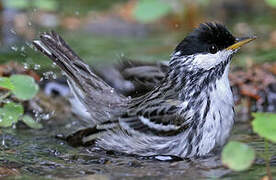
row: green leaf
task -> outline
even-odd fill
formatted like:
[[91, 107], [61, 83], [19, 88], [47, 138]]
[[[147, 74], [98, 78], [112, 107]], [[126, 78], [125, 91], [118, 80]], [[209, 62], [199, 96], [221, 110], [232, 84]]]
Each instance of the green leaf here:
[[234, 141], [230, 141], [223, 149], [222, 154], [222, 163], [231, 169], [235, 171], [242, 171], [248, 169], [254, 161], [255, 157], [255, 151], [249, 146], [243, 143], [238, 142]]
[[133, 12], [134, 13], [134, 17], [139, 21], [146, 23], [157, 20], [165, 15], [167, 15], [172, 9], [170, 5], [166, 3], [161, 1], [162, 0], [139, 0]]
[[14, 90], [14, 87], [12, 83], [9, 78], [4, 77], [0, 77], [0, 87], [12, 90], [13, 88]]
[[25, 9], [29, 7], [30, 7], [29, 0], [5, 0], [4, 3], [5, 6], [10, 8], [21, 9]]
[[210, 0], [197, 0], [197, 2], [196, 0], [197, 4], [204, 6], [206, 6], [210, 4]]
[[265, 0], [266, 3], [270, 6], [274, 8], [276, 7], [276, 0]]
[[265, 138], [273, 142], [276, 142], [276, 114], [268, 113], [253, 113], [253, 117], [255, 118], [252, 123], [253, 128], [254, 132], [258, 133], [261, 137]]
[[3, 108], [0, 108], [0, 127], [8, 127], [12, 126], [12, 124], [16, 123], [21, 115], [23, 114], [23, 106], [21, 104], [17, 104], [12, 102], [4, 105]]
[[48, 11], [53, 11], [57, 9], [58, 5], [57, 1], [55, 0], [36, 0], [34, 1], [33, 2], [35, 7], [36, 7], [43, 10]]
[[15, 96], [19, 99], [24, 100], [28, 100], [33, 98], [37, 93], [39, 89], [39, 87], [35, 81], [31, 76], [23, 75], [12, 75], [10, 78], [10, 79], [14, 86], [14, 88], [12, 91]]
[[36, 129], [41, 129], [42, 127], [42, 125], [34, 120], [31, 116], [25, 115], [24, 115], [22, 119], [22, 120], [25, 124], [31, 128]]

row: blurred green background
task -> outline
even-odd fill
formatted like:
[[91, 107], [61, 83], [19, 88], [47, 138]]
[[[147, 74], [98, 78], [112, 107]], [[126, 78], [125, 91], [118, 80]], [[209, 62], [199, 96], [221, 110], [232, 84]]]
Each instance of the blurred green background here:
[[37, 37], [39, 33], [45, 31], [53, 29], [59, 32], [69, 43], [72, 47], [87, 63], [95, 65], [102, 63], [108, 63], [117, 61], [122, 57], [147, 61], [168, 60], [170, 54], [176, 45], [183, 39], [185, 35], [200, 23], [208, 21], [217, 21], [223, 23], [237, 36], [254, 34], [258, 36], [258, 40], [244, 48], [234, 62], [235, 65], [241, 66], [245, 66], [256, 63], [271, 62], [276, 61], [276, 53], [275, 49], [276, 45], [276, 0], [198, 0], [95, 0], [1, 0], [1, 40], [0, 63], [11, 61], [18, 61], [28, 68], [44, 71], [52, 69], [51, 62], [32, 49], [31, 41]]
[[[194, 28], [207, 21], [216, 21], [225, 24], [235, 36], [257, 35], [257, 40], [243, 47], [233, 60], [232, 67], [239, 71], [230, 74], [231, 85], [238, 86], [242, 89], [240, 92], [234, 91], [235, 94], [241, 93], [241, 97], [236, 106], [238, 123], [248, 119], [247, 115], [256, 110], [255, 102], [263, 103], [270, 97], [269, 105], [275, 108], [275, 86], [269, 89], [269, 84], [275, 83], [276, 67], [276, 0], [116, 0], [0, 0], [1, 19], [0, 52], [0, 75], [5, 75], [5, 69], [10, 74], [19, 73], [24, 73], [32, 76], [38, 81], [45, 79], [55, 79], [60, 71], [50, 60], [34, 50], [31, 42], [38, 37], [41, 32], [53, 30], [57, 31], [82, 58], [87, 63], [94, 66], [117, 62], [124, 57], [136, 60], [149, 61], [169, 60], [171, 53], [177, 44]], [[22, 179], [37, 179], [37, 176], [72, 178], [85, 175], [101, 173], [121, 178], [127, 178], [131, 175], [140, 178], [161, 177], [159, 174], [176, 177], [182, 180], [184, 175], [190, 177], [198, 176], [211, 177], [227, 177], [224, 179], [264, 179], [265, 171], [264, 161], [259, 162], [249, 170], [241, 173], [237, 172], [226, 175], [222, 174], [230, 172], [223, 167], [217, 169], [213, 167], [211, 162], [207, 169], [196, 164], [193, 170], [183, 160], [179, 165], [140, 160], [129, 160], [130, 157], [110, 156], [104, 152], [92, 154], [88, 151], [82, 151], [54, 138], [57, 134], [57, 130], [70, 127], [77, 127], [71, 108], [64, 99], [60, 99], [56, 96], [49, 97], [40, 92], [33, 100], [43, 111], [35, 111], [33, 107], [28, 108], [35, 118], [46, 124], [43, 129], [21, 131], [17, 129], [0, 129], [1, 154], [0, 163], [5, 165], [0, 167], [0, 178], [9, 175], [18, 176], [20, 173], [31, 177], [22, 176]], [[237, 125], [231, 138], [249, 144], [264, 155], [264, 147], [263, 138], [258, 137], [253, 133], [250, 120], [245, 123]], [[274, 163], [271, 172], [275, 175], [275, 143], [268, 149], [273, 156], [270, 162]], [[268, 106], [261, 107], [257, 111], [266, 111]], [[27, 104], [22, 102], [26, 113], [28, 109]], [[20, 85], [31, 85], [20, 80]], [[14, 63], [3, 64], [12, 61], [17, 62], [23, 66]], [[232, 150], [230, 149], [230, 159], [232, 159]], [[255, 64], [263, 69], [254, 68]], [[260, 92], [266, 95], [260, 97]], [[54, 121], [48, 121], [49, 117]]]

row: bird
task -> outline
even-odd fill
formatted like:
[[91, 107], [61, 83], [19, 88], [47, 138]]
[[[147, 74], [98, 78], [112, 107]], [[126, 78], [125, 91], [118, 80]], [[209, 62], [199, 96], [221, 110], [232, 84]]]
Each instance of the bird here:
[[140, 60], [135, 60], [124, 57], [122, 57], [119, 61], [114, 64], [107, 66], [100, 66], [92, 67], [95, 73], [111, 86], [117, 91], [126, 96], [135, 97], [140, 96], [146, 93], [154, 88], [165, 76], [169, 68], [168, 61], [147, 62]]
[[[106, 82], [73, 51], [60, 35], [53, 31], [41, 33], [39, 39], [32, 41], [35, 48], [51, 59], [65, 74], [70, 88], [75, 97], [79, 101], [78, 105], [89, 114], [88, 120], [92, 127], [80, 138], [81, 144], [92, 142], [97, 146], [103, 149], [141, 156], [168, 155], [186, 158], [205, 157], [221, 149], [227, 141], [234, 123], [235, 115], [233, 97], [228, 78], [229, 68], [233, 55], [237, 53], [240, 47], [254, 40], [257, 36], [250, 36], [238, 38], [234, 37], [224, 24], [214, 22], [207, 22], [201, 24], [186, 36], [176, 47], [172, 53], [161, 78], [154, 81], [154, 87], [135, 97], [126, 96], [117, 91]], [[133, 65], [125, 65], [130, 67]]]

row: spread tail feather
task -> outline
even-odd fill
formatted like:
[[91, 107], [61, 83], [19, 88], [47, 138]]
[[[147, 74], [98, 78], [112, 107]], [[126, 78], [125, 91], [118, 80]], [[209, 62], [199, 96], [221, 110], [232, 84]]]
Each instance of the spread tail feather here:
[[68, 83], [73, 93], [78, 100], [84, 105], [91, 116], [91, 121], [97, 124], [112, 120], [112, 118], [122, 111], [126, 103], [127, 98], [115, 92], [112, 87], [111, 87], [93, 72], [88, 65], [84, 63], [81, 59], [66, 43], [56, 32], [52, 31], [48, 33], [42, 33], [40, 36], [40, 40], [33, 41], [34, 46], [45, 55], [47, 56], [63, 70], [68, 78]]
[[114, 130], [119, 128], [119, 124], [118, 122], [114, 122], [112, 123], [108, 122], [108, 123], [101, 125], [99, 125], [83, 129], [81, 129], [66, 137], [66, 141], [72, 146], [88, 146], [94, 143], [97, 138], [105, 134], [106, 132]]

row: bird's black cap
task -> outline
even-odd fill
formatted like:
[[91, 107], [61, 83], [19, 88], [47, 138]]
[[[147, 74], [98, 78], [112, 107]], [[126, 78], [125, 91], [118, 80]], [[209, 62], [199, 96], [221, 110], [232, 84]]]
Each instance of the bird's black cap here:
[[200, 24], [198, 28], [197, 28], [187, 36], [185, 38], [180, 44], [176, 47], [175, 52], [180, 52], [180, 55], [188, 55], [200, 53], [215, 53], [219, 50], [225, 49], [226, 48], [234, 44], [236, 41], [235, 37], [232, 35], [224, 25], [218, 23], [214, 23], [208, 22], [209, 23]]

